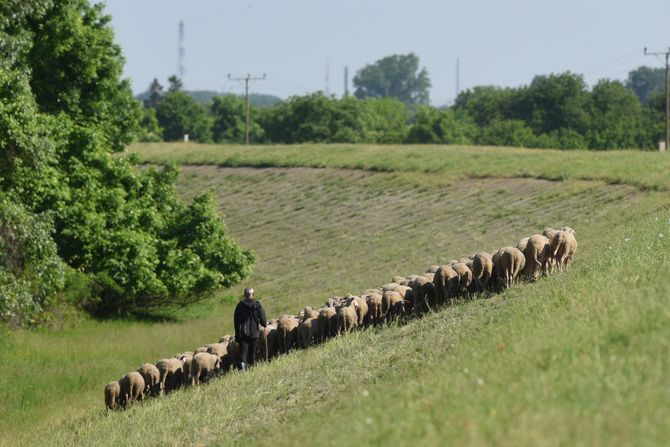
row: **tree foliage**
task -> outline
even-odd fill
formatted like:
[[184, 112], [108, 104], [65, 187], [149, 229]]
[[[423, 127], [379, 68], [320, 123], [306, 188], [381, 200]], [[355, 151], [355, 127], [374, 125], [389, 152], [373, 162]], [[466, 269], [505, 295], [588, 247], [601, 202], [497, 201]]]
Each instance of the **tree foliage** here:
[[192, 141], [207, 142], [211, 141], [211, 125], [205, 108], [186, 93], [177, 89], [176, 91], [170, 91], [164, 95], [156, 109], [156, 116], [159, 124], [163, 131], [163, 138], [167, 141], [178, 141], [183, 139], [187, 133]]
[[[212, 134], [215, 142], [224, 143], [245, 143], [245, 123], [246, 117], [245, 102], [242, 97], [235, 95], [215, 96], [210, 107], [210, 112], [212, 119]], [[264, 132], [258, 121], [258, 112], [255, 107], [250, 107], [250, 140], [256, 143], [261, 142], [264, 136]]]
[[356, 89], [354, 93], [357, 98], [383, 98], [387, 97], [394, 98], [407, 104], [427, 104], [429, 100], [429, 90], [431, 85], [428, 73], [425, 68], [419, 69], [419, 59], [413, 52], [406, 55], [394, 55], [385, 57], [360, 69], [353, 78], [353, 82]]
[[90, 277], [96, 295], [85, 302], [93, 312], [101, 314], [118, 313], [188, 303], [219, 287], [230, 285], [249, 274], [254, 257], [230, 239], [210, 197], [198, 196], [190, 206], [180, 202], [175, 189], [176, 169], [138, 171], [133, 158], [113, 156], [137, 131], [141, 108], [131, 95], [127, 82], [119, 79], [123, 61], [101, 6], [90, 6], [84, 0], [64, 0], [25, 2], [11, 0], [0, 5], [0, 202], [0, 318], [17, 319], [42, 309], [63, 285], [62, 260]]
[[629, 72], [628, 76], [625, 82], [626, 87], [634, 92], [638, 97], [642, 103], [648, 103], [653, 93], [664, 91], [665, 75], [665, 70], [662, 68], [654, 68], [645, 66], [641, 66], [636, 69]]

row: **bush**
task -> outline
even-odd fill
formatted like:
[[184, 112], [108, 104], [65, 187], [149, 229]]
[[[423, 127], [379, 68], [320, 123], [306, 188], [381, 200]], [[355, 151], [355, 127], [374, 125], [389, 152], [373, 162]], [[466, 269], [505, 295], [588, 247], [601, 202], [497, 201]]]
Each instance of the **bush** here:
[[36, 215], [28, 211], [14, 199], [0, 193], [0, 321], [11, 322], [18, 324], [30, 323], [51, 303], [57, 293], [64, 285], [63, 263], [57, 254], [56, 245], [52, 239], [53, 227], [51, 220], [45, 215]]

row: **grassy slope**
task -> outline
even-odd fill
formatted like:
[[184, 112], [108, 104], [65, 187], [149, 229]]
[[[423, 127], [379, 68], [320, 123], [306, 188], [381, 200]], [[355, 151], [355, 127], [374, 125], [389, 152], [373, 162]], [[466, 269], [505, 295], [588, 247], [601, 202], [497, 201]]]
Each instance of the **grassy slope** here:
[[[261, 387], [253, 392], [246, 377], [229, 377], [191, 394], [183, 393], [106, 418], [100, 414], [101, 385], [140, 364], [214, 339], [227, 330], [230, 305], [213, 301], [190, 312], [199, 319], [154, 325], [125, 322], [88, 323], [60, 332], [11, 334], [8, 343], [11, 361], [0, 367], [0, 388], [8, 398], [0, 428], [12, 435], [33, 422], [61, 421], [55, 414], [76, 416], [65, 428], [58, 422], [56, 432], [64, 443], [137, 443], [169, 437], [178, 432], [187, 439], [218, 442], [232, 437], [244, 439], [252, 422], [260, 424], [261, 442], [284, 432], [283, 444], [327, 420], [344, 421], [351, 413], [353, 432], [342, 431], [335, 422], [330, 439], [349, 434], [367, 442], [378, 442], [386, 435], [398, 440], [408, 430], [397, 419], [416, 425], [424, 442], [446, 434], [473, 441], [511, 435], [506, 424], [521, 430], [522, 417], [540, 415], [568, 418], [576, 407], [570, 403], [550, 405], [544, 413], [535, 403], [517, 415], [498, 408], [493, 413], [508, 416], [479, 425], [486, 414], [479, 399], [466, 406], [475, 423], [440, 405], [440, 396], [464, 406], [462, 364], [489, 371], [502, 363], [486, 364], [491, 343], [487, 336], [503, 333], [510, 366], [498, 372], [499, 381], [482, 376], [485, 384], [500, 383], [490, 399], [522, 410], [542, 394], [547, 382], [537, 378], [544, 373], [554, 375], [563, 387], [573, 386], [560, 378], [575, 367], [571, 362], [552, 364], [551, 343], [563, 330], [571, 333], [564, 347], [593, 363], [592, 352], [578, 353], [587, 340], [599, 340], [602, 333], [594, 330], [589, 319], [573, 337], [573, 317], [598, 313], [600, 287], [584, 289], [585, 298], [572, 296], [573, 291], [588, 284], [584, 277], [594, 269], [588, 261], [615, 239], [614, 226], [627, 225], [665, 205], [661, 194], [637, 191], [627, 186], [575, 181], [559, 183], [532, 180], [460, 182], [446, 188], [439, 186], [450, 172], [421, 176], [421, 180], [397, 175], [334, 171], [222, 170], [206, 167], [187, 169], [181, 183], [185, 195], [215, 186], [232, 232], [260, 255], [253, 281], [273, 315], [323, 301], [331, 293], [353, 292], [385, 281], [394, 273], [413, 273], [434, 262], [507, 243], [545, 224], [573, 223], [581, 235], [580, 262], [566, 277], [511, 291], [506, 297], [459, 307], [402, 328], [361, 333], [305, 353], [290, 356], [250, 375]], [[606, 336], [619, 315], [636, 316], [629, 301], [616, 300], [613, 311], [602, 316], [600, 323]], [[668, 315], [648, 306], [650, 348], [668, 351], [653, 325]], [[667, 286], [656, 267], [646, 272], [661, 290], [636, 287], [635, 295], [659, 297]], [[652, 366], [667, 375], [667, 362], [654, 365], [652, 352], [642, 350], [637, 357], [643, 369]], [[583, 399], [607, 423], [614, 421], [597, 399]], [[627, 348], [616, 357], [629, 360], [632, 333], [613, 334]], [[43, 379], [25, 378], [24, 370], [36, 362], [47, 372]], [[622, 290], [626, 278], [614, 267], [602, 270], [616, 279], [611, 290]], [[602, 370], [588, 380], [574, 380], [587, 391], [604, 378]], [[207, 406], [203, 412], [182, 411], [189, 400]], [[639, 394], [654, 382], [637, 378], [632, 390]], [[105, 433], [117, 424], [129, 436], [117, 439]], [[150, 423], [132, 428], [126, 421], [135, 414]], [[552, 368], [532, 363], [538, 350]], [[517, 393], [510, 396], [501, 388], [515, 382]], [[376, 408], [388, 408], [390, 413], [371, 416], [365, 416]], [[652, 407], [667, 417], [667, 408], [654, 400]], [[603, 435], [603, 426], [594, 425], [589, 433]], [[637, 166], [646, 163], [646, 154], [638, 154]], [[208, 433], [193, 432], [192, 428], [208, 426]], [[368, 398], [359, 398], [362, 386], [369, 390]], [[417, 365], [419, 355], [427, 355], [427, 363]], [[556, 300], [564, 304], [558, 313], [553, 307]], [[626, 428], [642, 427], [637, 419]], [[519, 389], [527, 397], [517, 403]], [[578, 425], [566, 418], [567, 429]], [[69, 384], [64, 391], [55, 388], [62, 383]], [[397, 395], [401, 406], [392, 410]], [[128, 343], [128, 338], [150, 343]], [[246, 422], [240, 414], [253, 415]]]
[[299, 166], [362, 169], [376, 171], [408, 173], [440, 173], [438, 181], [443, 183], [466, 178], [497, 177], [527, 177], [557, 180], [569, 179], [600, 180], [610, 183], [622, 183], [636, 186], [641, 189], [670, 190], [670, 180], [667, 175], [670, 165], [670, 157], [660, 152], [618, 151], [568, 151], [491, 147], [440, 146], [322, 145], [260, 146], [237, 146], [203, 145], [188, 143], [151, 143], [132, 145], [130, 151], [139, 153], [143, 159], [152, 162], [175, 161], [181, 164], [214, 164], [231, 167], [242, 166], [275, 166], [292, 167]]

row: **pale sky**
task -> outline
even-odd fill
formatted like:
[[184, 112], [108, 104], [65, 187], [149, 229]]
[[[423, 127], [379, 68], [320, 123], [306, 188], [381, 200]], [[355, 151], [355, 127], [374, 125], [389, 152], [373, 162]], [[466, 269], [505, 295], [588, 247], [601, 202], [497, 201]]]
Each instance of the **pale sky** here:
[[192, 90], [210, 90], [243, 93], [242, 83], [227, 80], [227, 75], [267, 75], [267, 79], [254, 84], [251, 91], [276, 95], [285, 98], [321, 90], [340, 96], [344, 89], [344, 67], [349, 66], [350, 92], [354, 89], [351, 81], [358, 69], [385, 56], [414, 52], [428, 72], [432, 83], [430, 98], [434, 106], [453, 102], [456, 89], [456, 58], [460, 59], [460, 90], [480, 85], [519, 86], [529, 83], [534, 75], [570, 71], [583, 74], [590, 86], [602, 78], [625, 79], [628, 71], [642, 65], [662, 68], [663, 62], [655, 57], [642, 55], [645, 46], [654, 51], [667, 51], [670, 44], [670, 0], [552, 0], [463, 1], [411, 0], [342, 0], [334, 1], [300, 0], [106, 0], [106, 11], [113, 16], [112, 25], [126, 58], [124, 76], [130, 78], [135, 94], [144, 91], [155, 76], [166, 86], [168, 76], [178, 72], [178, 28], [180, 20], [184, 20], [185, 88]]

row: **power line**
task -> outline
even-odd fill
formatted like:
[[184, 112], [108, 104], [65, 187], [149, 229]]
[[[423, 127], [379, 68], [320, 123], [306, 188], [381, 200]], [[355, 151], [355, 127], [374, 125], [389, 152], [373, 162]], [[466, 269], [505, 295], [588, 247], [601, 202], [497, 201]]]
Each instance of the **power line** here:
[[250, 111], [249, 92], [249, 88], [250, 82], [255, 81], [266, 80], [266, 74], [263, 74], [262, 77], [252, 77], [249, 73], [244, 77], [232, 77], [229, 73], [227, 79], [237, 81], [243, 81], [245, 84], [245, 107], [246, 111], [245, 128], [245, 139], [246, 145], [250, 144], [249, 128], [250, 120]]
[[656, 57], [663, 55], [665, 56], [665, 141], [664, 139], [665, 146], [661, 150], [667, 150], [670, 142], [670, 81], [669, 77], [670, 65], [670, 46], [666, 52], [648, 52], [646, 46], [644, 49], [644, 55], [652, 55]]

